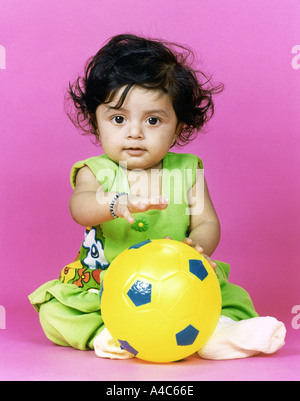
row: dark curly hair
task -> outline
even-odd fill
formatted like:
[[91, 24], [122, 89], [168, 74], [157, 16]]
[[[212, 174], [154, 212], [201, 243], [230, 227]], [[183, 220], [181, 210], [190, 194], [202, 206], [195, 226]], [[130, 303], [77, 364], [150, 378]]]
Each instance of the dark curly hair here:
[[69, 83], [68, 99], [75, 105], [72, 112], [66, 112], [74, 125], [82, 129], [84, 134], [93, 134], [98, 141], [97, 124], [95, 114], [97, 107], [101, 104], [110, 102], [121, 87], [125, 87], [116, 107], [121, 107], [130, 89], [135, 85], [146, 89], [159, 90], [169, 94], [177, 117], [183, 127], [174, 145], [182, 145], [192, 140], [194, 136], [212, 116], [214, 112], [214, 105], [212, 97], [223, 90], [223, 84], [213, 85], [210, 79], [202, 72], [193, 70], [191, 66], [193, 59], [193, 52], [187, 48], [179, 45], [158, 40], [149, 39], [129, 34], [123, 34], [111, 38], [106, 45], [99, 50], [87, 63], [83, 77], [78, 77], [74, 83]]

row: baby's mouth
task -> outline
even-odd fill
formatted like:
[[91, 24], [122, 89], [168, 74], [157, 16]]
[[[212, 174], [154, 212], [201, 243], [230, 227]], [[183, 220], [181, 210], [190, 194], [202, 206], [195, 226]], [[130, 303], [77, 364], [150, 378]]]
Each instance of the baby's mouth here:
[[133, 156], [138, 156], [143, 154], [146, 150], [142, 148], [136, 147], [127, 147], [129, 148], [125, 148], [125, 151], [129, 154]]

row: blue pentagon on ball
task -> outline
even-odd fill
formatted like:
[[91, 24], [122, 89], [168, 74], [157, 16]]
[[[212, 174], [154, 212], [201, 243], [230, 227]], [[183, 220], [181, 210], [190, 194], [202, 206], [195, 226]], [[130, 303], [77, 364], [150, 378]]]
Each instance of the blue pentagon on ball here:
[[208, 273], [201, 260], [195, 259], [190, 259], [189, 262], [189, 268], [190, 272], [200, 279], [202, 282], [208, 275]]
[[152, 286], [150, 283], [144, 282], [140, 280], [137, 280], [131, 287], [127, 293], [128, 296], [134, 304], [134, 305], [138, 307], [139, 306], [144, 305], [151, 302], [151, 298]]
[[191, 324], [184, 329], [176, 334], [176, 339], [178, 347], [179, 346], [185, 346], [192, 345], [196, 339], [199, 333], [199, 329], [198, 331], [195, 327], [194, 328]]
[[135, 244], [128, 248], [129, 250], [132, 249], [138, 249], [145, 245], [146, 245], [152, 242], [149, 238], [148, 240], [143, 241], [139, 243]]
[[118, 339], [119, 344], [120, 342], [121, 348], [122, 349], [123, 349], [129, 352], [135, 356], [138, 354], [138, 351], [131, 346], [127, 341], [121, 340]]

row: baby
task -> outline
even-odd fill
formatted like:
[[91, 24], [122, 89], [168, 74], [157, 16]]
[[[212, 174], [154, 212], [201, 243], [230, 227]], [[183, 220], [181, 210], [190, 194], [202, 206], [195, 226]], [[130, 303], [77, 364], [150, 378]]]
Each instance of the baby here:
[[244, 289], [228, 282], [230, 265], [224, 263], [210, 259], [220, 240], [220, 226], [203, 173], [203, 165], [200, 157], [190, 154], [169, 152], [173, 146], [186, 144], [192, 140], [214, 113], [213, 96], [223, 89], [222, 85], [214, 85], [202, 73], [193, 70], [188, 61], [191, 52], [183, 47], [131, 35], [118, 35], [110, 40], [87, 64], [84, 77], [79, 77], [68, 90], [75, 107], [75, 115], [68, 114], [73, 122], [100, 142], [104, 154], [75, 163], [71, 171], [71, 183], [74, 189], [70, 201], [70, 212], [75, 221], [86, 228], [85, 237], [76, 260], [62, 269], [59, 279], [46, 283], [29, 296], [31, 302], [39, 313], [41, 324], [47, 337], [55, 343], [80, 349], [95, 349], [97, 356], [109, 358], [133, 358], [132, 354], [121, 348], [119, 343], [112, 338], [103, 323], [99, 301], [99, 289], [107, 268], [119, 253], [136, 243], [149, 239], [169, 238], [183, 242], [193, 247], [207, 259], [214, 269], [220, 284], [222, 299], [222, 313], [217, 327], [209, 342], [197, 352], [201, 358], [214, 359], [226, 359], [241, 358], [263, 353], [273, 353], [283, 346], [286, 331], [284, 324], [271, 317], [258, 317], [249, 295]]

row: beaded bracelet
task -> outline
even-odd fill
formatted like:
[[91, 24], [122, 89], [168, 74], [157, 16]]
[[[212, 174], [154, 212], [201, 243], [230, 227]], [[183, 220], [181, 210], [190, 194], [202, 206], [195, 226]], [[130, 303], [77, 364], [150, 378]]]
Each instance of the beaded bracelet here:
[[118, 198], [123, 195], [127, 195], [129, 194], [125, 192], [121, 192], [117, 194], [113, 199], [110, 205], [110, 211], [111, 215], [115, 218], [116, 218], [120, 217], [116, 215], [113, 210], [115, 203]]

